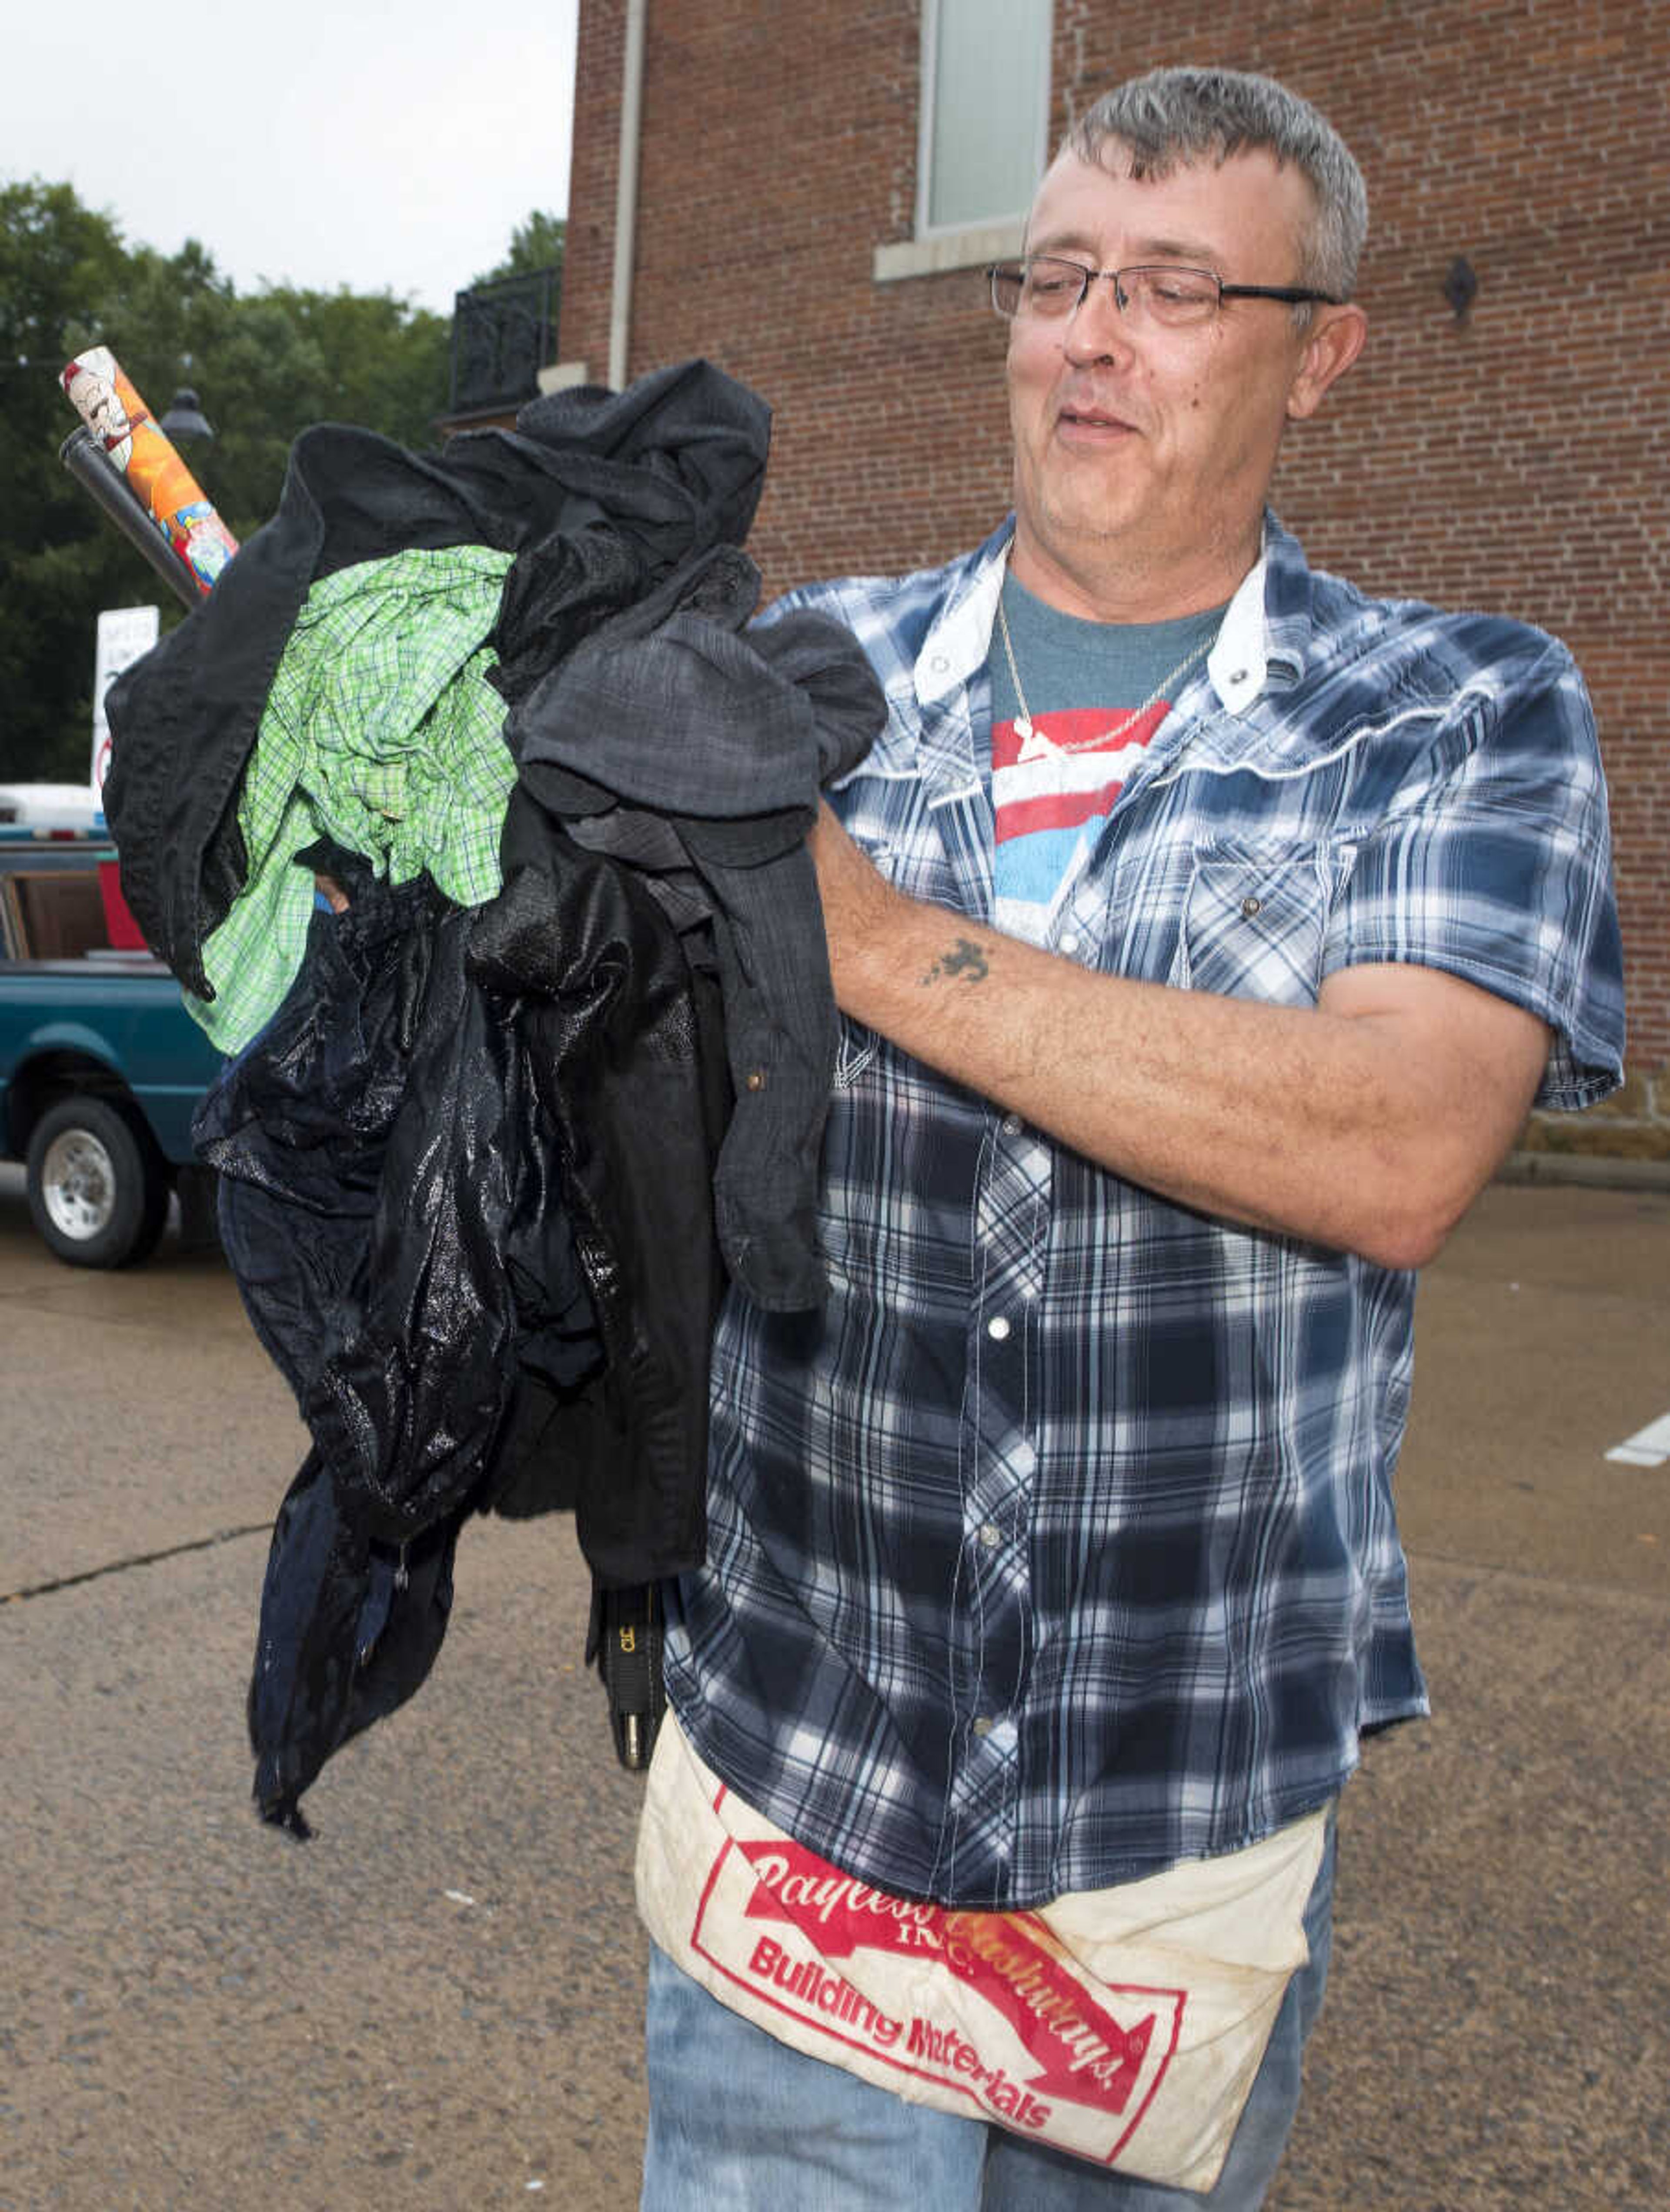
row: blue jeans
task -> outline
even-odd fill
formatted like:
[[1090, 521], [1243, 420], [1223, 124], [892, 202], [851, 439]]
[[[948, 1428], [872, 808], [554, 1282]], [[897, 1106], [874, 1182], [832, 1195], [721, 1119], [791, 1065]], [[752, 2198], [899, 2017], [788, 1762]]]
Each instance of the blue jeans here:
[[641, 2212], [897, 2212], [900, 2207], [941, 2212], [1255, 2212], [1280, 2161], [1297, 2107], [1303, 2047], [1321, 2007], [1330, 1950], [1336, 1833], [1331, 1818], [1322, 1863], [1304, 1915], [1310, 1960], [1290, 1980], [1218, 2182], [1205, 2196], [1113, 2173], [981, 2121], [917, 2106], [782, 2044], [723, 2006], [652, 1948], [646, 2021], [650, 2108]]

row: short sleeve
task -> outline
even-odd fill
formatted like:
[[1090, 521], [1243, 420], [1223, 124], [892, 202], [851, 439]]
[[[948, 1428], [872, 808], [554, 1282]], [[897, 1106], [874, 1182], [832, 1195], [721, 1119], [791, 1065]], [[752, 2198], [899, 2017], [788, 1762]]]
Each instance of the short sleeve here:
[[1407, 768], [1382, 817], [1361, 840], [1346, 884], [1330, 916], [1322, 971], [1376, 963], [1409, 963], [1447, 970], [1538, 1015], [1555, 1036], [1536, 1103], [1545, 1107], [1579, 1109], [1607, 1095], [1622, 1079], [1624, 1005], [1621, 950], [1612, 882], [1606, 793], [1590, 704], [1580, 675], [1563, 646], [1535, 632], [1517, 632], [1536, 642], [1521, 670], [1491, 671], [1460, 687], [1453, 709]]

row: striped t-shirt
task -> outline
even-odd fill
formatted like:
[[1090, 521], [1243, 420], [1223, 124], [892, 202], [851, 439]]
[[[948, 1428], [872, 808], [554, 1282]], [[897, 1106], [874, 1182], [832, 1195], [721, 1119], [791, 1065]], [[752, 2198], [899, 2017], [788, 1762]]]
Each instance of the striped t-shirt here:
[[1153, 696], [1158, 686], [1175, 693], [1210, 648], [1222, 621], [1223, 607], [1152, 624], [1104, 624], [1063, 614], [1029, 592], [1011, 575], [1005, 577], [1003, 602], [1016, 664], [1035, 732], [1029, 743], [1016, 727], [1022, 714], [999, 626], [994, 626], [991, 651], [993, 798], [995, 823], [995, 924], [1006, 933], [1042, 943], [1053, 905], [1080, 866], [1132, 768], [1169, 710], [1169, 696]]

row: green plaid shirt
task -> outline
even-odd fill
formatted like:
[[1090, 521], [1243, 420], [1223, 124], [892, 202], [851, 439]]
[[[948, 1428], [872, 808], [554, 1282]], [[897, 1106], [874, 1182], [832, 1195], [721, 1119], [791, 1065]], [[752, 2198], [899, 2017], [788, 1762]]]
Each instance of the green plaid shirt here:
[[411, 551], [344, 568], [313, 586], [279, 664], [244, 781], [238, 816], [250, 862], [247, 884], [204, 947], [204, 966], [216, 995], [210, 1003], [187, 994], [186, 1005], [222, 1052], [237, 1053], [260, 1030], [288, 994], [303, 954], [316, 896], [313, 870], [295, 859], [323, 835], [369, 860], [377, 873], [399, 884], [422, 872], [457, 905], [476, 906], [500, 890], [499, 840], [515, 765], [503, 738], [504, 701], [485, 679], [495, 659], [485, 641], [495, 623], [509, 554], [473, 545]]

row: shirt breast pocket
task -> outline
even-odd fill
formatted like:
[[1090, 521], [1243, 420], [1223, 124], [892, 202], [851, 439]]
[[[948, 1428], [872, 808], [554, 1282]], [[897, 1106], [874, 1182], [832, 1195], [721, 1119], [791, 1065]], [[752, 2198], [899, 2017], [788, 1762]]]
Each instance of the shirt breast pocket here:
[[1328, 915], [1341, 857], [1315, 847], [1276, 850], [1234, 849], [1218, 846], [1197, 852], [1187, 895], [1177, 953], [1169, 981], [1176, 987], [1285, 1006], [1314, 1006], [1318, 995]]

